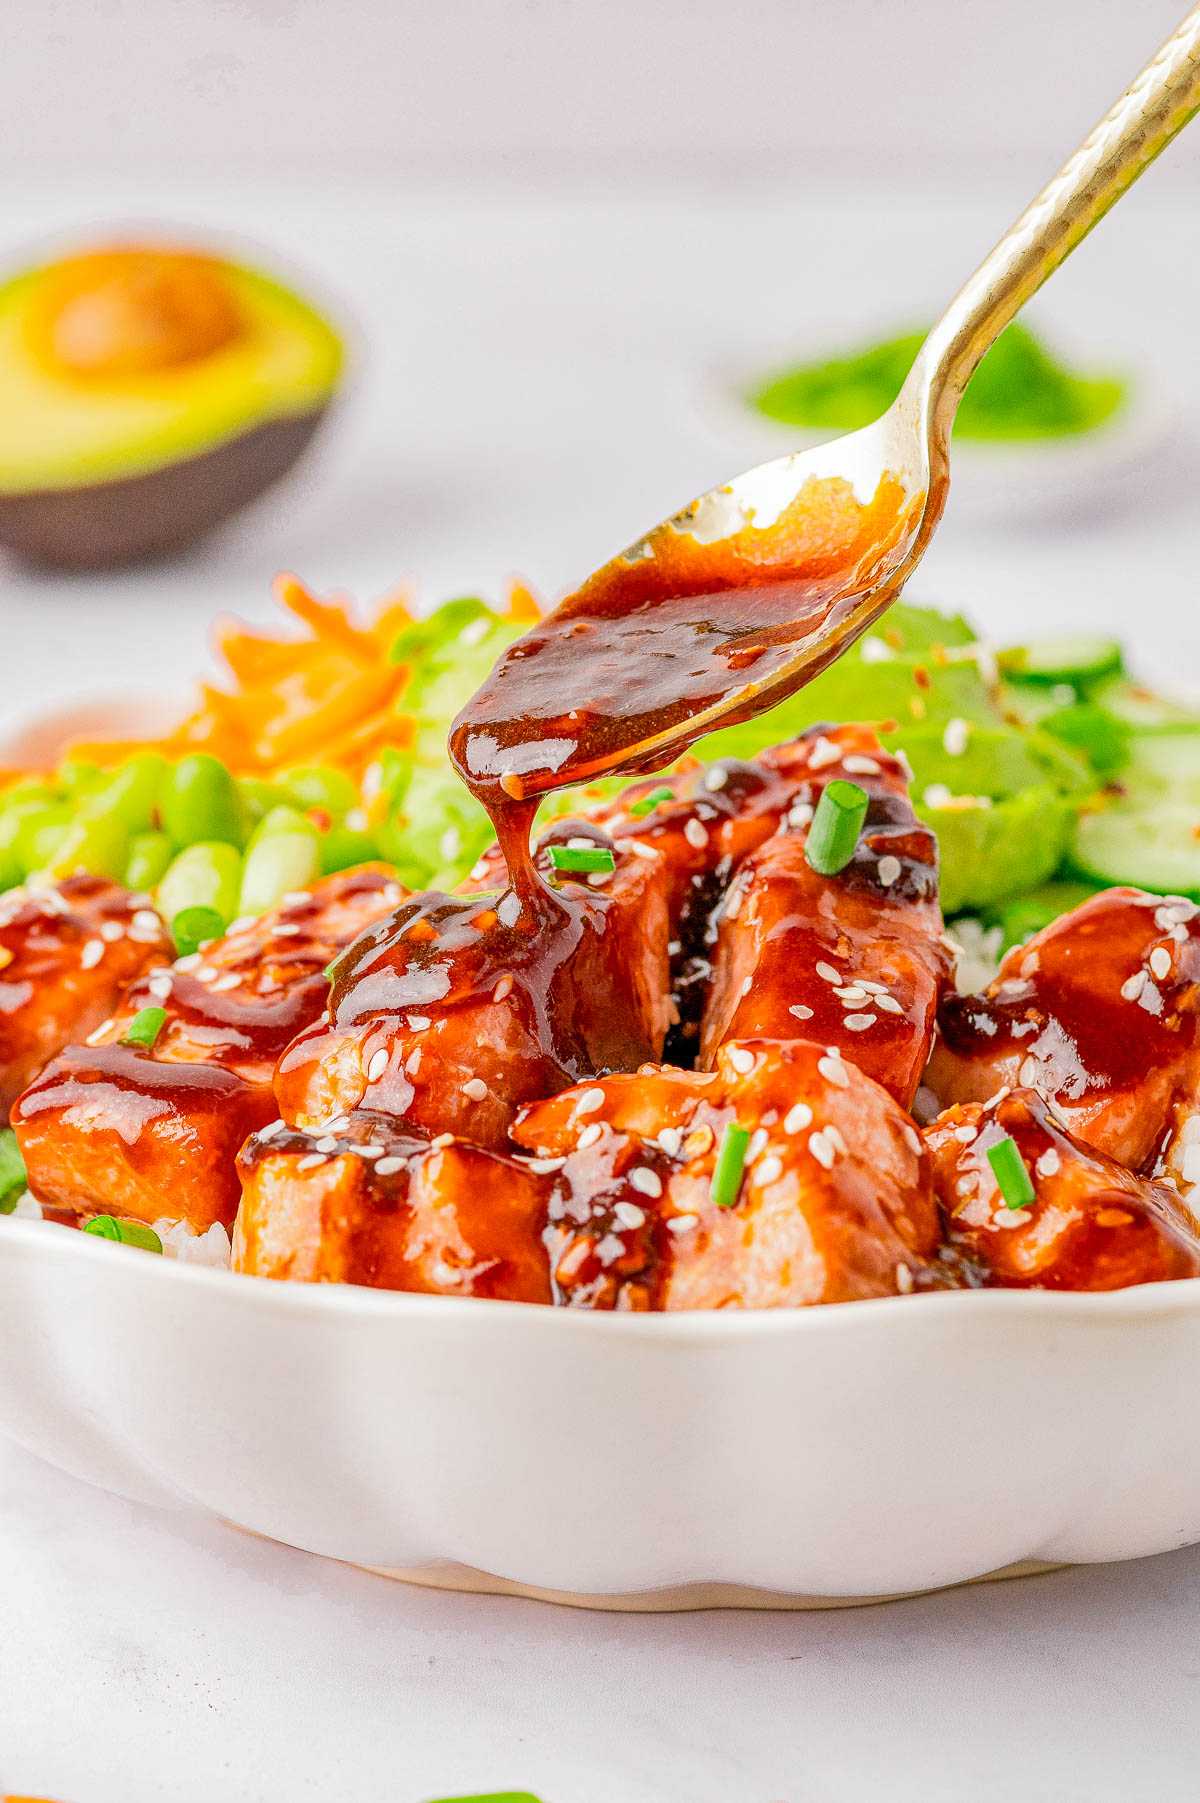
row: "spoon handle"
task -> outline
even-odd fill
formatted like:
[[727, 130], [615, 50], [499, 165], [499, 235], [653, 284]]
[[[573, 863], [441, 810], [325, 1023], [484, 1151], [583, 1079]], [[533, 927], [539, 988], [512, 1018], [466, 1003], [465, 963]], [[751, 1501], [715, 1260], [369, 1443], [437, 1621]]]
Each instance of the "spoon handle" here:
[[1200, 8], [1194, 8], [1074, 154], [1029, 205], [961, 289], [929, 335], [906, 383], [907, 399], [920, 404], [924, 395], [932, 453], [944, 462], [950, 429], [963, 390], [987, 349], [1024, 304], [1200, 108]]

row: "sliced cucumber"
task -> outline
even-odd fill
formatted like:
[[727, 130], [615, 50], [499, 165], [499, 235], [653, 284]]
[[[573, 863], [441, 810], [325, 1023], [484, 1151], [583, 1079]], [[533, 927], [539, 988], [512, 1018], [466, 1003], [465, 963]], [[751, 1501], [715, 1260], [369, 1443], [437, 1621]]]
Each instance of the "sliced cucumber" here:
[[1122, 647], [1115, 641], [1094, 636], [1038, 641], [1027, 645], [1009, 647], [998, 652], [997, 661], [1003, 674], [1013, 680], [1042, 683], [1069, 683], [1085, 687], [1123, 672]]
[[1121, 788], [1101, 807], [1087, 811], [1079, 820], [1073, 839], [1072, 862], [1083, 872], [1108, 883], [1128, 884], [1154, 892], [1200, 895], [1200, 732], [1159, 730], [1133, 735], [1129, 742], [1130, 760], [1121, 774]]
[[1115, 677], [1102, 682], [1093, 690], [1090, 699], [1127, 725], [1139, 731], [1156, 731], [1188, 724], [1200, 724], [1200, 712], [1182, 706], [1122, 677]]
[[947, 808], [931, 807], [922, 800], [915, 802], [916, 812], [935, 830], [940, 849], [940, 889], [943, 911], [948, 916], [968, 908], [974, 910], [1021, 894], [1047, 881], [1059, 867], [1070, 840], [1076, 813], [1076, 800], [1041, 787], [994, 803], [993, 807]]

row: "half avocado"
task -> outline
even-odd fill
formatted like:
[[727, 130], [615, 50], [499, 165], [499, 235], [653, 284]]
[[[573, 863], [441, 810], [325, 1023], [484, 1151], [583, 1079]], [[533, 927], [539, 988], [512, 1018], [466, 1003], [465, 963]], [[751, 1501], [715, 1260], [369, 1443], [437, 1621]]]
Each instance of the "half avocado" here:
[[24, 273], [0, 285], [0, 544], [39, 564], [83, 570], [108, 567], [170, 552], [189, 543], [261, 494], [291, 468], [311, 440], [334, 394], [344, 355], [333, 328], [303, 300], [263, 274], [193, 251], [127, 245], [100, 250]]

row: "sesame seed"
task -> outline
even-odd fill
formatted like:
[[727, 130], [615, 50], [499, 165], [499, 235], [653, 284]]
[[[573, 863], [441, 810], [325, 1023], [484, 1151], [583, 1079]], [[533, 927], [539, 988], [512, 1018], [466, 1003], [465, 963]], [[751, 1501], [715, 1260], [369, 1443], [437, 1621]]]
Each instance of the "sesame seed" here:
[[258, 1130], [258, 1138], [263, 1139], [270, 1139], [285, 1129], [285, 1124], [282, 1118], [276, 1118]]
[[1033, 1218], [1030, 1210], [1026, 1209], [1012, 1210], [1005, 1206], [997, 1210], [992, 1218], [992, 1224], [997, 1227], [1005, 1229], [1011, 1229], [1025, 1225]]
[[1164, 946], [1156, 946], [1151, 952], [1149, 958], [1150, 969], [1155, 978], [1161, 980], [1167, 977], [1171, 968], [1171, 955]]
[[755, 1184], [764, 1186], [776, 1182], [783, 1173], [783, 1162], [776, 1154], [772, 1154], [760, 1160], [753, 1173], [753, 1180]]
[[[454, 1143], [454, 1135], [449, 1133], [444, 1133], [436, 1136], [430, 1143], [433, 1150], [440, 1150]], [[380, 1146], [379, 1150], [382, 1152], [386, 1149]]]
[[[566, 1161], [561, 1158], [535, 1158], [528, 1161], [528, 1168], [536, 1174], [546, 1174], [560, 1170]], [[435, 1141], [435, 1146], [439, 1143]]]
[[104, 943], [99, 939], [94, 939], [86, 942], [80, 956], [80, 964], [83, 969], [91, 969], [98, 965], [104, 955]]
[[854, 1032], [866, 1030], [877, 1022], [877, 1015], [873, 1013], [846, 1014], [843, 1024], [847, 1030]]
[[226, 937], [233, 937], [242, 935], [256, 924], [258, 919], [258, 915], [246, 915], [239, 917], [232, 921], [226, 930]]
[[823, 735], [814, 742], [809, 755], [809, 767], [814, 770], [823, 768], [840, 760], [842, 755], [840, 747]]
[[747, 976], [743, 981], [740, 992], [743, 997], [749, 994], [752, 986], [752, 976]]
[[978, 1136], [978, 1128], [971, 1124], [965, 1124], [953, 1130], [953, 1136], [955, 1140], [964, 1145], [970, 1145]]
[[800, 829], [810, 825], [814, 817], [814, 809], [811, 804], [803, 802], [795, 803], [785, 817], [788, 826], [794, 829]]
[[607, 882], [613, 873], [609, 871], [595, 871], [587, 874], [585, 880], [588, 886], [599, 888]]
[[845, 987], [834, 987], [834, 993], [845, 1003], [861, 1002], [867, 999], [868, 991], [860, 985], [853, 984]]
[[682, 1129], [675, 1127], [667, 1127], [660, 1130], [656, 1136], [656, 1143], [671, 1157], [678, 1156], [682, 1143]]
[[897, 1264], [895, 1271], [895, 1279], [897, 1291], [902, 1294], [912, 1293], [914, 1286], [914, 1280], [910, 1268], [904, 1264]]
[[463, 1094], [472, 1101], [482, 1101], [488, 1093], [486, 1083], [481, 1079], [477, 1077], [468, 1080], [463, 1086]]
[[881, 767], [877, 760], [872, 757], [858, 754], [853, 754], [843, 758], [843, 767], [848, 773], [853, 774], [877, 775], [881, 773]]
[[170, 996], [172, 987], [172, 979], [170, 973], [156, 974], [149, 978], [147, 986], [149, 993], [159, 1000], [165, 1000]]
[[442, 834], [439, 840], [439, 857], [446, 863], [453, 863], [460, 855], [462, 848], [461, 834], [456, 826], [450, 826]]
[[373, 1167], [377, 1176], [386, 1176], [398, 1173], [404, 1166], [404, 1158], [396, 1156], [388, 1156], [378, 1160]]
[[889, 854], [878, 860], [876, 871], [878, 879], [882, 886], [889, 887], [897, 881], [901, 874], [902, 867], [899, 859], [893, 855]]
[[520, 900], [514, 893], [510, 892], [501, 899], [496, 911], [498, 920], [506, 927], [514, 926], [520, 914]]
[[943, 808], [949, 806], [953, 799], [953, 793], [947, 784], [935, 783], [927, 786], [924, 792], [924, 803], [931, 808]]
[[1035, 1087], [1040, 1073], [1040, 1064], [1031, 1054], [1023, 1060], [1020, 1068], [1018, 1080], [1023, 1087]]
[[1036, 1174], [1040, 1177], [1051, 1177], [1059, 1171], [1061, 1162], [1058, 1150], [1050, 1148], [1038, 1158], [1035, 1167]]
[[580, 1115], [594, 1112], [603, 1105], [605, 1098], [605, 1091], [599, 1086], [586, 1089], [579, 1098], [575, 1106], [576, 1115]]
[[331, 1134], [314, 1141], [315, 1150], [322, 1153], [334, 1153], [337, 1149], [337, 1140]]
[[767, 1131], [761, 1127], [757, 1127], [753, 1132], [747, 1144], [746, 1153], [746, 1163], [753, 1163], [765, 1149], [769, 1138]]
[[578, 1149], [583, 1150], [598, 1142], [603, 1134], [602, 1124], [593, 1122], [584, 1127], [578, 1136], [577, 1145]]
[[416, 1032], [421, 1032], [427, 1029], [431, 1023], [430, 1017], [410, 1013], [407, 1018], [407, 1024], [410, 1030]]
[[663, 1195], [663, 1181], [656, 1170], [650, 1170], [649, 1165], [634, 1165], [629, 1175], [629, 1182], [639, 1195]]
[[282, 921], [276, 923], [271, 930], [273, 938], [299, 936], [303, 929], [299, 923]]
[[196, 980], [202, 983], [210, 984], [216, 979], [218, 972], [214, 967], [201, 963], [196, 968], [194, 973]]
[[818, 1131], [809, 1136], [808, 1147], [810, 1152], [820, 1165], [827, 1170], [831, 1169], [835, 1161], [836, 1155], [834, 1148], [824, 1133]]
[[1004, 1084], [994, 1094], [983, 1103], [984, 1109], [995, 1108], [1011, 1094], [1011, 1085]]
[[514, 978], [510, 975], [504, 975], [497, 983], [493, 991], [492, 1000], [497, 1003], [503, 1000], [511, 993], [514, 986]]
[[668, 1231], [674, 1235], [680, 1235], [693, 1229], [698, 1223], [699, 1217], [694, 1213], [681, 1213], [668, 1220], [666, 1224]]
[[[644, 1210], [634, 1203], [622, 1200], [616, 1203], [613, 1213], [617, 1221], [626, 1228], [634, 1229], [643, 1225], [646, 1218]], [[658, 1190], [644, 1192], [652, 1195], [661, 1194], [661, 1184]]]
[[304, 889], [287, 892], [282, 896], [281, 907], [297, 907], [309, 903], [312, 898], [308, 891]]
[[113, 943], [125, 937], [125, 927], [123, 923], [111, 920], [104, 920], [98, 929], [101, 938], [107, 943]]
[[199, 952], [195, 952], [176, 959], [173, 968], [177, 971], [188, 973], [196, 971], [199, 967], [201, 962], [201, 956]]
[[693, 815], [686, 822], [683, 830], [686, 841], [695, 849], [704, 849], [708, 843], [708, 834], [702, 823]]
[[386, 1048], [379, 1048], [372, 1055], [367, 1066], [366, 1074], [368, 1082], [372, 1083], [376, 1081], [383, 1075], [387, 1068], [389, 1060], [389, 1054]]
[[943, 734], [943, 747], [948, 755], [957, 757], [963, 755], [967, 748], [970, 730], [968, 722], [960, 717], [955, 717], [948, 722]]
[[470, 879], [476, 881], [480, 880], [488, 874], [489, 867], [486, 859], [482, 859], [473, 866], [469, 874]]
[[1144, 969], [1139, 969], [1130, 976], [1121, 986], [1120, 993], [1123, 999], [1131, 1001], [1136, 1001], [1140, 995], [1147, 979], [1147, 974]]
[[754, 1069], [755, 1057], [753, 1053], [743, 1048], [733, 1047], [728, 1050], [728, 1061], [735, 1071], [742, 1075], [747, 1075]]
[[214, 992], [227, 992], [239, 986], [242, 977], [235, 973], [230, 973], [221, 977], [211, 985]]
[[824, 961], [818, 961], [815, 967], [816, 974], [825, 981], [834, 985], [841, 984], [843, 974]]
[[830, 1082], [838, 1087], [849, 1087], [850, 1078], [845, 1066], [837, 1056], [824, 1056], [818, 1062], [818, 1072]]
[[923, 1148], [920, 1136], [916, 1129], [907, 1123], [903, 1123], [901, 1131], [913, 1155], [920, 1155]]
[[302, 1172], [312, 1169], [325, 1163], [325, 1156], [321, 1151], [316, 1151], [303, 1157], [298, 1162], [296, 1168], [297, 1172]]
[[704, 787], [710, 792], [718, 792], [726, 787], [729, 777], [729, 773], [726, 767], [719, 765], [712, 765], [706, 772], [704, 778]]
[[373, 1161], [383, 1156], [386, 1149], [386, 1147], [373, 1145], [352, 1146], [350, 1149], [354, 1154], [367, 1161]]
[[791, 1136], [803, 1130], [811, 1124], [813, 1117], [813, 1110], [807, 1103], [797, 1102], [791, 1109], [785, 1117], [783, 1123], [783, 1130]]
[[421, 1048], [416, 1048], [409, 1056], [405, 1062], [404, 1067], [405, 1073], [410, 1077], [415, 1077], [419, 1072], [422, 1056]]
[[87, 1036], [86, 1042], [89, 1046], [99, 1044], [112, 1029], [115, 1024], [114, 1019], [109, 1018]]
[[1181, 944], [1186, 942], [1190, 936], [1187, 926], [1180, 924], [1172, 926], [1169, 932], [1169, 936], [1173, 942]]
[[156, 911], [150, 908], [138, 908], [132, 916], [132, 924], [140, 928], [151, 928], [157, 932], [161, 927], [161, 920]]
[[644, 860], [651, 859], [657, 859], [660, 855], [655, 848], [638, 839], [632, 839], [621, 842], [622, 848], [626, 847], [636, 856]]
[[795, 1004], [789, 1006], [789, 1012], [795, 1017], [800, 1020], [808, 1020], [813, 1018], [814, 1011], [812, 1008], [802, 1004]]
[[904, 1010], [903, 1005], [894, 997], [888, 994], [880, 994], [875, 997], [875, 1006], [886, 1013], [897, 1014], [903, 1014]]

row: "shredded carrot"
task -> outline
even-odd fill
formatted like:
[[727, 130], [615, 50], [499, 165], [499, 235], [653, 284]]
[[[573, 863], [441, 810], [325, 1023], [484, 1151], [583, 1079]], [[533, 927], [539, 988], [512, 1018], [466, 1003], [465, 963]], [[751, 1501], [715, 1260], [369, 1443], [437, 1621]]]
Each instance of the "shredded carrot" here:
[[[74, 742], [68, 755], [109, 764], [151, 747], [174, 759], [201, 748], [219, 758], [236, 774], [266, 777], [282, 769], [304, 763], [332, 764], [358, 781], [387, 745], [406, 750], [414, 742], [415, 724], [401, 704], [411, 671], [387, 660], [397, 635], [413, 621], [410, 591], [400, 587], [383, 597], [367, 625], [357, 624], [344, 597], [318, 598], [292, 573], [281, 573], [271, 586], [275, 599], [306, 628], [306, 637], [289, 638], [257, 630], [230, 616], [218, 620], [213, 631], [217, 647], [232, 680], [230, 688], [201, 684], [198, 707], [166, 738], [151, 742]], [[503, 619], [521, 627], [536, 622], [543, 612], [529, 589], [514, 577], [509, 584]]]

